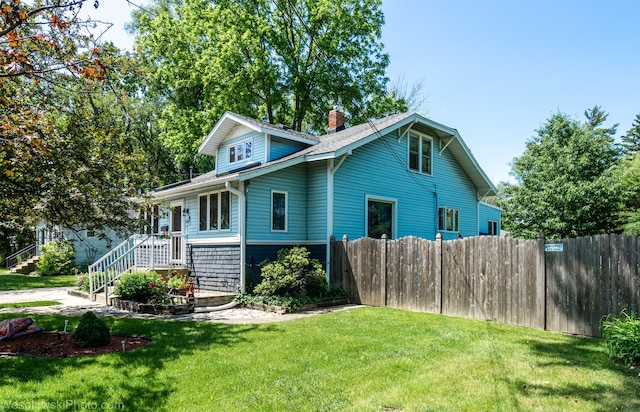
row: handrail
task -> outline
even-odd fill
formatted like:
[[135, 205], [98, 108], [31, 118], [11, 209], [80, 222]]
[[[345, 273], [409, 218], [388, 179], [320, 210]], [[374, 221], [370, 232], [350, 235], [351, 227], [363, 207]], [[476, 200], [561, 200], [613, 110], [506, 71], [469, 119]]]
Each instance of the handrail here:
[[[34, 243], [12, 254], [5, 258], [6, 266], [8, 268], [10, 268], [17, 264], [20, 256], [29, 253], [27, 259], [32, 257], [36, 254], [29, 252], [34, 252], [37, 248], [37, 243]], [[11, 264], [14, 259], [16, 262], [15, 264]]]
[[[89, 292], [92, 300], [98, 291], [104, 288], [105, 303], [108, 299], [108, 286], [113, 284], [124, 273], [137, 269], [152, 269], [156, 267], [169, 267], [172, 263], [184, 263], [185, 255], [183, 250], [185, 245], [184, 236], [175, 234], [167, 236], [147, 235], [132, 235], [115, 248], [88, 267], [89, 279]], [[175, 245], [177, 249], [173, 250]]]

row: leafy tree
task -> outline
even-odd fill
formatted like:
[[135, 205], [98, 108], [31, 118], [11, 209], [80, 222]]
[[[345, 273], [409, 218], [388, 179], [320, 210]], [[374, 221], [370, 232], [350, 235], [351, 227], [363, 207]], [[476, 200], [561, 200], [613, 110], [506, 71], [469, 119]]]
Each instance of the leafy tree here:
[[149, 72], [148, 92], [156, 95], [164, 104], [161, 120], [162, 135], [168, 147], [177, 153], [177, 160], [183, 168], [200, 160], [193, 157], [199, 143], [226, 109], [274, 123], [281, 123], [299, 131], [322, 133], [326, 128], [326, 115], [337, 102], [344, 107], [348, 122], [360, 123], [372, 118], [408, 109], [405, 101], [387, 91], [388, 78], [384, 75], [389, 59], [379, 40], [384, 19], [379, 0], [226, 0], [214, 2], [207, 0], [155, 0], [143, 10], [135, 12], [131, 27], [136, 36], [136, 44], [141, 60]]
[[511, 173], [517, 180], [516, 184], [504, 183], [501, 187], [502, 198], [500, 204], [503, 209], [503, 227], [515, 237], [534, 238], [542, 232], [549, 238], [567, 238], [615, 231], [617, 209], [622, 197], [622, 191], [616, 175], [616, 167], [620, 155], [614, 144], [615, 127], [603, 127], [608, 115], [597, 106], [584, 112], [588, 121], [582, 123], [562, 113], [556, 113], [537, 130], [537, 135], [528, 141], [524, 153], [513, 161]]
[[627, 131], [626, 135], [622, 136], [621, 140], [621, 144], [623, 152], [626, 155], [632, 156], [640, 152], [640, 114], [636, 114], [636, 116], [632, 123], [632, 127]]
[[640, 152], [636, 152], [632, 157], [626, 157], [621, 164], [619, 168], [621, 185], [624, 191], [624, 201], [621, 206], [619, 218], [623, 233], [631, 235], [640, 235]]
[[111, 228], [128, 228], [134, 223], [127, 217], [131, 206], [127, 199], [136, 194], [139, 188], [150, 187], [145, 169], [145, 152], [132, 137], [124, 82], [114, 80], [114, 75], [128, 60], [112, 45], [97, 44], [88, 22], [79, 21], [76, 14], [86, 0], [42, 0], [23, 4], [17, 0], [2, 1], [0, 40], [0, 223], [8, 231], [43, 221], [73, 229], [91, 228], [99, 232]]

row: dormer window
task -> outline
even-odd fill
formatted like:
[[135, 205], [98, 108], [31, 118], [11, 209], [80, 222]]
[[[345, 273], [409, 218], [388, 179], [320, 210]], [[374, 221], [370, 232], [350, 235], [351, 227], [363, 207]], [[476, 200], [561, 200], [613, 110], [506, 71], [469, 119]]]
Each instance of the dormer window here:
[[409, 133], [408, 141], [409, 161], [409, 169], [424, 174], [432, 175], [432, 139], [426, 136], [412, 133]]
[[229, 146], [229, 164], [251, 159], [252, 155], [252, 146], [253, 140], [249, 139]]

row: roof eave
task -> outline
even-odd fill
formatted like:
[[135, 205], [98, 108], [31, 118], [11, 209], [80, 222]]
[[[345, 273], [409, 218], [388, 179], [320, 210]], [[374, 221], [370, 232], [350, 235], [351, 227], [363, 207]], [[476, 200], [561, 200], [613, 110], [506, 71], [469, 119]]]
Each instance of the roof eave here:
[[238, 180], [239, 173], [231, 175], [227, 175], [223, 177], [201, 182], [193, 183], [188, 184], [171, 189], [150, 192], [150, 197], [154, 199], [158, 199], [171, 197], [175, 197], [186, 194], [192, 191], [224, 183]]

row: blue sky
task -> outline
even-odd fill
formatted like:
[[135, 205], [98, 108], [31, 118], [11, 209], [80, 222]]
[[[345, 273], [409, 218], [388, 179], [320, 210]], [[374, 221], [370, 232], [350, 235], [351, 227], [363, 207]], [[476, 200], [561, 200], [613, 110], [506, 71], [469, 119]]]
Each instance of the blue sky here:
[[[513, 0], [440, 0], [436, 1], [404, 0], [383, 0], [383, 11], [386, 19], [382, 40], [390, 56], [389, 77], [393, 80], [403, 77], [408, 84], [423, 81], [423, 91], [427, 96], [426, 115], [435, 121], [457, 129], [487, 175], [495, 184], [508, 179], [512, 158], [522, 155], [526, 141], [535, 135], [535, 130], [554, 113], [559, 111], [583, 120], [583, 110], [599, 104], [609, 115], [609, 124], [619, 123], [618, 138], [629, 129], [636, 114], [640, 112], [640, 54], [638, 50], [639, 33], [637, 20], [640, 15], [640, 1], [546, 0], [527, 1]], [[99, 9], [88, 11], [93, 18], [115, 23], [107, 37], [121, 47], [131, 49], [132, 40], [122, 30], [133, 8], [124, 0], [102, 0]]]

